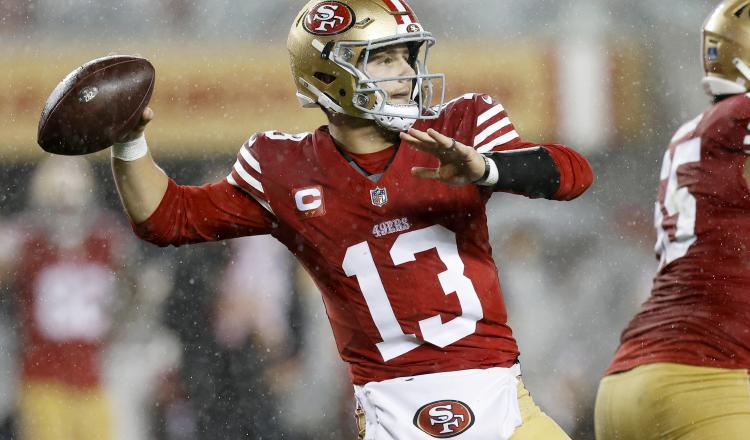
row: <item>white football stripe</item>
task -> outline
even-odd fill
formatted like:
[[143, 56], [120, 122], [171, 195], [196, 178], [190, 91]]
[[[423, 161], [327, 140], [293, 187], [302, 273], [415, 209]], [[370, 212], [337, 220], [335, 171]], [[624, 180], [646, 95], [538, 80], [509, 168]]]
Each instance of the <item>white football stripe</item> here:
[[504, 107], [500, 103], [480, 115], [477, 119], [477, 128], [498, 114], [504, 111]]
[[255, 159], [249, 151], [244, 147], [240, 149], [240, 153], [241, 155], [250, 166], [257, 172], [261, 174], [262, 174], [259, 162]]
[[492, 150], [494, 147], [505, 144], [519, 137], [518, 133], [514, 129], [512, 131], [503, 135], [481, 147], [476, 149], [480, 153], [484, 153]]
[[746, 135], [744, 138], [744, 145], [750, 145], [750, 135]]
[[476, 146], [480, 145], [480, 144], [492, 135], [501, 130], [501, 129], [510, 125], [510, 121], [508, 117], [506, 117], [493, 124], [479, 134], [475, 137], [473, 145]]
[[261, 199], [251, 192], [247, 191], [235, 181], [234, 177], [231, 174], [227, 176], [227, 181], [232, 185], [240, 189], [251, 196], [254, 199], [270, 213], [275, 215], [269, 203], [265, 200]]
[[254, 134], [247, 142], [247, 146], [248, 148], [253, 146], [256, 143], [257, 139], [257, 134]]
[[234, 167], [235, 170], [244, 181], [254, 188], [262, 193], [264, 192], [261, 182], [256, 179], [245, 170], [242, 165], [238, 160]]

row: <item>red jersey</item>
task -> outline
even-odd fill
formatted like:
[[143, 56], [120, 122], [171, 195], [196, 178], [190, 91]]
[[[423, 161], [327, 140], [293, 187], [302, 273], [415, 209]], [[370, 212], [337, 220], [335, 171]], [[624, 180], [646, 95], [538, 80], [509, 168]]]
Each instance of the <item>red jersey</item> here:
[[[417, 374], [512, 365], [519, 353], [509, 326], [488, 235], [484, 205], [492, 191], [473, 185], [455, 187], [411, 176], [413, 166], [437, 167], [436, 158], [402, 143], [382, 177], [375, 182], [355, 169], [336, 147], [325, 126], [314, 133], [291, 135], [275, 132], [256, 134], [243, 146], [228, 180], [203, 187], [178, 187], [172, 181], [155, 215], [135, 229], [142, 237], [159, 244], [177, 244], [244, 235], [270, 233], [288, 247], [304, 265], [320, 288], [340, 354], [349, 365], [353, 383], [358, 384]], [[521, 141], [502, 107], [488, 96], [469, 94], [450, 102], [437, 120], [418, 121], [414, 127], [420, 130], [432, 128], [480, 151], [521, 148], [531, 145]], [[560, 198], [569, 198], [592, 183], [586, 160], [564, 146], [547, 146], [561, 171]], [[579, 170], [582, 162], [589, 177], [568, 170]]]
[[639, 365], [657, 362], [670, 362], [724, 368], [750, 368], [750, 233], [750, 197], [743, 173], [750, 149], [750, 98], [746, 95], [739, 95], [721, 101], [678, 130], [664, 156], [655, 214], [657, 237], [656, 250], [660, 265], [650, 297], [622, 334], [622, 342], [609, 369], [609, 373], [627, 370]]
[[100, 380], [99, 357], [103, 341], [112, 326], [111, 308], [117, 290], [114, 262], [122, 251], [116, 234], [107, 222], [99, 222], [79, 245], [64, 248], [55, 243], [43, 230], [32, 230], [27, 233], [18, 258], [15, 281], [19, 294], [19, 313], [22, 332], [22, 374], [25, 379], [52, 380], [75, 386], [86, 387], [98, 386]]

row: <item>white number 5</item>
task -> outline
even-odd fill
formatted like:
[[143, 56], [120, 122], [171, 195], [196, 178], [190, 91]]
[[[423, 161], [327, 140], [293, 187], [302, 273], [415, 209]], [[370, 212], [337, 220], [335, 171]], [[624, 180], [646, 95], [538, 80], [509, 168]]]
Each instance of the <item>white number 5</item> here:
[[[424, 340], [442, 348], [471, 334], [476, 330], [476, 322], [483, 318], [483, 311], [476, 291], [470, 279], [464, 275], [464, 264], [459, 255], [454, 233], [443, 226], [436, 225], [400, 235], [393, 244], [390, 254], [394, 264], [399, 265], [416, 260], [416, 254], [435, 248], [438, 255], [448, 270], [436, 275], [446, 295], [456, 293], [463, 314], [445, 322], [437, 315], [419, 321], [419, 326]], [[414, 334], [405, 334], [402, 329], [393, 311], [367, 242], [363, 242], [348, 248], [342, 266], [348, 276], [356, 277], [374, 322], [383, 341], [376, 345], [385, 361], [395, 358], [412, 350], [422, 344]]]
[[655, 212], [655, 225], [657, 232], [657, 239], [655, 250], [660, 257], [660, 268], [685, 255], [691, 245], [695, 242], [696, 200], [687, 187], [679, 185], [678, 178], [678, 169], [683, 165], [700, 161], [701, 153], [701, 139], [697, 137], [675, 146], [673, 157], [668, 149], [665, 154], [660, 175], [661, 184], [666, 184], [665, 188], [659, 191], [659, 198], [656, 203]]

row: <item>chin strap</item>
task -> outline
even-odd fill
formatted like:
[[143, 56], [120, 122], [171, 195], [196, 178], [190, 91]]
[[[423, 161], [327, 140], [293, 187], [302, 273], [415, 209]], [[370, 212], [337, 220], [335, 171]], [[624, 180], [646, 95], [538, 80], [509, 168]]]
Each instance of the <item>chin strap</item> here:
[[734, 58], [733, 63], [735, 66], [745, 78], [745, 80], [750, 80], [750, 69], [742, 60], [738, 58]]
[[748, 90], [743, 86], [737, 83], [725, 79], [708, 76], [703, 78], [701, 83], [706, 94], [712, 96], [730, 95], [744, 93]]
[[748, 91], [747, 87], [745, 85], [748, 80], [750, 80], [750, 68], [740, 58], [734, 58], [733, 63], [742, 76], [743, 77], [738, 77], [736, 81], [732, 81], [714, 76], [707, 76], [703, 78], [702, 83], [704, 90], [708, 95], [715, 96], [737, 94], [744, 93]]
[[404, 104], [391, 104], [387, 102], [388, 97], [387, 93], [382, 91], [375, 92], [377, 100], [375, 108], [381, 113], [387, 113], [388, 115], [367, 114], [366, 118], [375, 120], [380, 126], [390, 131], [403, 132], [409, 130], [414, 124], [419, 116], [419, 107], [416, 103]]
[[373, 115], [373, 119], [382, 127], [391, 131], [403, 132], [409, 130], [415, 123], [419, 115], [419, 109], [417, 104], [399, 105], [387, 104], [381, 109], [385, 112], [389, 113], [391, 116]]

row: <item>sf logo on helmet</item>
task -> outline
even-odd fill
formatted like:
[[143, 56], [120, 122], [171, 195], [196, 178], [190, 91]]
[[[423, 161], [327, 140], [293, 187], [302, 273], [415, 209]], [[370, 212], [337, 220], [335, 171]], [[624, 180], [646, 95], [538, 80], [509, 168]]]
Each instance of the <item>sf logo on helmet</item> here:
[[474, 415], [470, 408], [465, 404], [461, 402], [453, 400], [445, 400], [430, 403], [421, 407], [416, 413], [413, 421], [414, 425], [422, 431], [435, 438], [448, 438], [456, 436], [468, 430], [474, 424]]
[[325, 1], [318, 4], [310, 10], [307, 13], [303, 23], [305, 30], [316, 35], [326, 36], [335, 35], [344, 32], [353, 26], [355, 22], [355, 15], [353, 10], [346, 4], [336, 1]]

